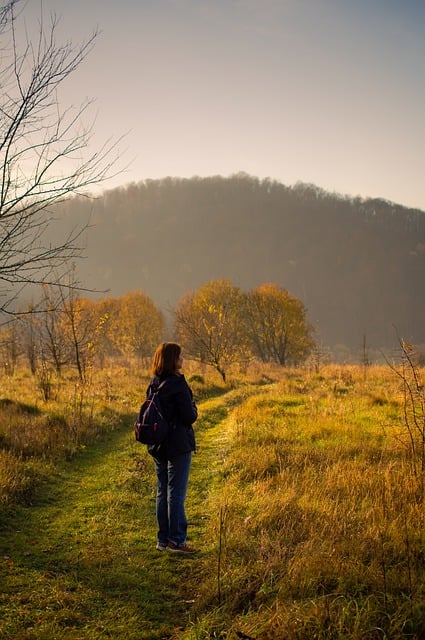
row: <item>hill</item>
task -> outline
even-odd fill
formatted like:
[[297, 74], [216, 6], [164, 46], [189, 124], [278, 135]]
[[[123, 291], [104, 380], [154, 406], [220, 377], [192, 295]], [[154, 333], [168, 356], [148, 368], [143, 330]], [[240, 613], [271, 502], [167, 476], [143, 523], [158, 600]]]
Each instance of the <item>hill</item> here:
[[395, 327], [403, 337], [417, 344], [425, 342], [425, 212], [411, 209], [383, 200], [352, 198], [324, 191], [313, 185], [300, 183], [290, 187], [274, 181], [239, 174], [228, 178], [217, 176], [205, 178], [148, 180], [107, 191], [93, 202], [84, 198], [75, 198], [65, 204], [65, 218], [75, 226], [90, 217], [90, 227], [87, 232], [87, 258], [78, 265], [80, 278], [89, 286], [117, 296], [129, 290], [142, 289], [164, 310], [170, 309], [182, 294], [216, 278], [226, 278], [244, 289], [250, 289], [264, 282], [275, 282], [300, 298], [307, 307], [309, 319], [317, 329], [320, 341], [330, 346], [345, 345], [352, 349], [360, 348], [364, 335], [371, 348], [389, 347], [396, 343]]

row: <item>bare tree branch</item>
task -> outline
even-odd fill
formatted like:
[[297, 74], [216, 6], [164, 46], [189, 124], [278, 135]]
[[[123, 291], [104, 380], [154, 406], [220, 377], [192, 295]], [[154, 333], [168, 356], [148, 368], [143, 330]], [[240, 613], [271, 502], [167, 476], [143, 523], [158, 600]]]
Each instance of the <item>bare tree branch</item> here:
[[7, 300], [0, 304], [0, 310], [4, 310], [10, 301], [10, 285], [44, 282], [46, 278], [69, 261], [81, 255], [82, 248], [80, 244], [82, 229], [76, 229], [58, 241], [48, 241], [47, 233], [55, 219], [51, 208], [73, 195], [84, 194], [89, 186], [101, 183], [111, 177], [119, 155], [116, 147], [120, 141], [107, 140], [100, 149], [88, 153], [93, 131], [94, 122], [86, 129], [82, 122], [88, 115], [92, 102], [88, 99], [78, 107], [73, 106], [63, 107], [58, 96], [59, 89], [69, 76], [76, 71], [92, 49], [98, 35], [97, 30], [82, 44], [75, 46], [70, 41], [60, 45], [56, 37], [59, 20], [51, 13], [48, 25], [44, 21], [42, 10], [37, 35], [31, 38], [24, 23], [25, 4], [20, 11], [16, 11], [22, 0], [10, 0], [0, 11], [0, 281], [7, 284], [0, 292]]

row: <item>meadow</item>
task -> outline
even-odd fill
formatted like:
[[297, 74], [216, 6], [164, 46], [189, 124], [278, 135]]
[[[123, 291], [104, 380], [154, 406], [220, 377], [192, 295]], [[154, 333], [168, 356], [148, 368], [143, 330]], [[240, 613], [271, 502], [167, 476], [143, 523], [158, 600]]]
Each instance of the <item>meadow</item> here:
[[36, 378], [23, 368], [3, 378], [0, 402], [0, 579], [0, 638], [57, 640], [83, 638], [207, 640], [214, 638], [269, 640], [422, 638], [425, 634], [424, 435], [423, 370], [413, 367], [326, 365], [317, 370], [254, 366], [243, 372], [233, 371], [225, 385], [214, 372], [189, 362], [186, 373], [198, 403], [200, 417], [196, 426], [198, 447], [194, 460], [187, 502], [190, 542], [200, 550], [194, 558], [180, 558], [155, 552], [155, 483], [151, 462], [143, 446], [134, 441], [132, 424], [149, 376], [138, 362], [95, 370], [83, 386], [71, 372], [53, 381], [47, 402]]

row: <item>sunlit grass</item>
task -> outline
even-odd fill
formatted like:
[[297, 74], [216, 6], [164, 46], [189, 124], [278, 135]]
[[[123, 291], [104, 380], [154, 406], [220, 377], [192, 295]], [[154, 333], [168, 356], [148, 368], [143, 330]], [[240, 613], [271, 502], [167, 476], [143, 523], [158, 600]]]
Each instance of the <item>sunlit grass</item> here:
[[[112, 631], [119, 637], [138, 637], [131, 593], [152, 590], [152, 600], [145, 604], [148, 636], [196, 640], [249, 637], [257, 640], [419, 638], [425, 631], [425, 533], [423, 484], [414, 467], [404, 417], [403, 395], [399, 379], [387, 367], [328, 366], [317, 373], [306, 370], [291, 371], [256, 367], [241, 374], [232, 371], [227, 386], [216, 376], [189, 363], [187, 377], [202, 405], [188, 501], [193, 505], [191, 529], [202, 552], [188, 570], [177, 564], [185, 583], [173, 582], [174, 588], [190, 594], [190, 617], [185, 628], [171, 628], [161, 617], [161, 605], [154, 603], [160, 589], [183, 608], [183, 592], [166, 590], [171, 570], [163, 558], [145, 555], [152, 541], [142, 540], [143, 530], [136, 516], [143, 500], [154, 531], [152, 470], [148, 459], [133, 449], [114, 455], [113, 487], [104, 482], [112, 471], [107, 458], [102, 461], [102, 477], [88, 475], [66, 498], [76, 512], [46, 510], [56, 525], [45, 534], [53, 551], [47, 573], [25, 574], [25, 554], [15, 578], [17, 595], [24, 580], [32, 580], [35, 591], [28, 627], [36, 620], [39, 637], [58, 637], [68, 628], [69, 637], [95, 637]], [[52, 399], [44, 402], [31, 376], [20, 371], [14, 379], [5, 378], [0, 405], [0, 475], [3, 506], [31, 502], [38, 483], [47, 480], [65, 459], [78, 461], [78, 455], [129, 423], [146, 389], [149, 374], [134, 364], [95, 372], [84, 388], [71, 376], [54, 382]], [[21, 595], [10, 598], [7, 621], [13, 628], [14, 608], [22, 623], [26, 614]], [[73, 540], [74, 552], [62, 549], [60, 539]], [[115, 613], [105, 616], [105, 600]], [[134, 548], [145, 554], [136, 558]]]
[[[216, 540], [218, 559], [212, 555], [200, 591], [199, 616], [209, 618], [211, 606], [218, 606], [221, 623], [226, 620], [229, 639], [242, 633], [255, 638], [371, 638], [383, 636], [400, 637], [409, 629], [422, 629], [425, 567], [424, 507], [420, 484], [412, 473], [407, 451], [400, 437], [403, 431], [401, 397], [397, 384], [385, 369], [369, 371], [367, 379], [356, 369], [346, 371], [330, 368], [321, 375], [301, 378], [290, 376], [249, 398], [235, 409], [228, 420], [229, 446], [222, 470], [223, 488], [211, 496], [211, 519], [208, 537]], [[190, 637], [212, 638], [220, 626], [216, 620], [210, 630]]]

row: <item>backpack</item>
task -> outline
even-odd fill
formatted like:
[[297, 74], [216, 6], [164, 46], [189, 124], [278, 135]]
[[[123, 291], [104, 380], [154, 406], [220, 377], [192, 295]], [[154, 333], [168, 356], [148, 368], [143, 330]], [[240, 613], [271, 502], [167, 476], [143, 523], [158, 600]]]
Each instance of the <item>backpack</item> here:
[[160, 385], [151, 385], [149, 389], [147, 397], [141, 406], [138, 417], [134, 425], [136, 441], [144, 444], [151, 445], [161, 444], [166, 439], [169, 428], [168, 422], [163, 413], [159, 396], [159, 390], [164, 386], [165, 380]]

